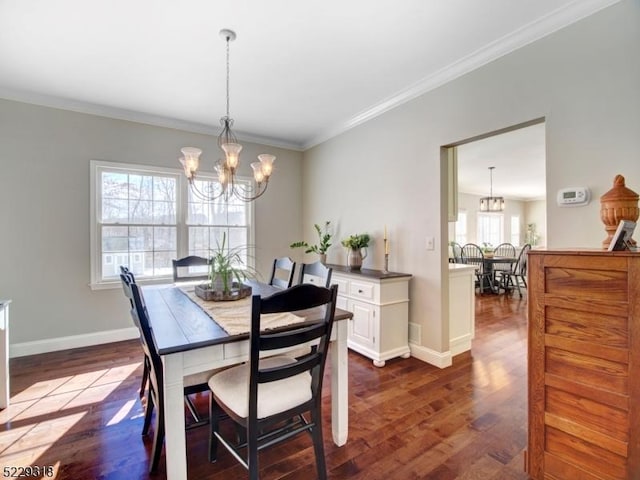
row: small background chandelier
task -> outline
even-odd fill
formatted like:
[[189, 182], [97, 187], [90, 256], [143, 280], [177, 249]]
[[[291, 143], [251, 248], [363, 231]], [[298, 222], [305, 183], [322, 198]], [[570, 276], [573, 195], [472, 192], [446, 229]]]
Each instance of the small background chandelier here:
[[183, 147], [181, 151], [183, 156], [178, 159], [183, 167], [192, 192], [199, 200], [212, 201], [222, 197], [226, 201], [233, 197], [246, 202], [255, 200], [265, 192], [268, 186], [268, 182], [273, 170], [273, 163], [276, 157], [268, 154], [258, 154], [259, 161], [251, 164], [254, 176], [252, 185], [237, 180], [236, 175], [239, 164], [239, 157], [242, 147], [238, 142], [231, 128], [234, 122], [230, 116], [229, 101], [229, 43], [237, 38], [235, 32], [227, 29], [220, 30], [220, 36], [226, 41], [226, 115], [220, 118], [222, 130], [218, 138], [218, 146], [224, 153], [224, 159], [220, 159], [215, 163], [214, 167], [219, 183], [204, 181], [196, 183], [196, 177], [199, 165], [199, 158], [202, 153], [201, 149], [193, 147]]
[[504, 210], [504, 197], [494, 197], [492, 190], [492, 173], [494, 168], [496, 167], [492, 166], [488, 167], [490, 172], [490, 194], [488, 197], [484, 197], [480, 199], [480, 211], [485, 212], [499, 212]]

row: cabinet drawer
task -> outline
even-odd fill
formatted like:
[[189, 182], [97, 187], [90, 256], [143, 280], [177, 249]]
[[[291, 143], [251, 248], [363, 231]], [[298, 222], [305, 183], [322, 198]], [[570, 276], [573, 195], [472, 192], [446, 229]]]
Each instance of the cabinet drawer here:
[[341, 278], [337, 278], [333, 277], [330, 284], [334, 284], [338, 285], [338, 294], [341, 295], [347, 295], [349, 294], [348, 285], [349, 282], [346, 280]]
[[374, 297], [374, 285], [366, 283], [351, 281], [349, 285], [349, 295], [354, 298], [359, 298], [367, 300], [372, 300]]

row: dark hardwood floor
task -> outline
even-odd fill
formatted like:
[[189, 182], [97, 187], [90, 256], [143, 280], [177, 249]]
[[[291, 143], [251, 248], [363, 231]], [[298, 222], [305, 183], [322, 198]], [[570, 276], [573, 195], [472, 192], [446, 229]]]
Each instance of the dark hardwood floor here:
[[[523, 453], [526, 443], [526, 298], [485, 295], [476, 299], [476, 335], [472, 352], [460, 355], [448, 369], [439, 369], [412, 358], [391, 360], [384, 368], [375, 368], [369, 360], [353, 352], [349, 354], [350, 399], [349, 440], [345, 446], [336, 448], [331, 439], [330, 426], [329, 381], [325, 382], [324, 403], [326, 460], [330, 479], [525, 480]], [[158, 474], [148, 476], [147, 469], [152, 438], [142, 437], [143, 407], [137, 393], [142, 369], [140, 349], [137, 340], [113, 344], [11, 359], [11, 406], [0, 413], [0, 475], [9, 466], [53, 466], [53, 476], [34, 477], [76, 480], [97, 479], [165, 479], [165, 463], [162, 457]], [[263, 452], [261, 456], [262, 479], [315, 479], [314, 455], [310, 438], [304, 435]], [[219, 480], [246, 479], [246, 471], [225, 451], [221, 451], [219, 461], [211, 465], [207, 460], [207, 428], [196, 428], [187, 432], [189, 478]], [[196, 398], [198, 407], [206, 412], [206, 393]]]

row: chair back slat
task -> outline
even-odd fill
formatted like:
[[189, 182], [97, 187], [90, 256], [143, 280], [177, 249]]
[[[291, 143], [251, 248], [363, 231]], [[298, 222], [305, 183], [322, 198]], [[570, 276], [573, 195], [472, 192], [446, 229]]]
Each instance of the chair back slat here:
[[[184, 281], [207, 280], [209, 277], [208, 273], [209, 259], [203, 257], [191, 255], [183, 258], [172, 260], [173, 278], [174, 283]], [[191, 267], [207, 267], [206, 273], [188, 273]], [[183, 273], [186, 269], [187, 273], [183, 275]]]
[[518, 257], [518, 259], [514, 267], [514, 273], [519, 275], [526, 276], [527, 275], [528, 253], [531, 248], [531, 244], [526, 244], [522, 249]]
[[288, 288], [292, 286], [293, 282], [295, 267], [296, 263], [289, 257], [284, 257], [280, 258], [276, 258], [274, 261], [270, 278], [269, 284], [282, 289]]
[[294, 328], [288, 329], [275, 333], [262, 333], [260, 341], [260, 348], [264, 351], [290, 347], [296, 345], [312, 341], [322, 336], [325, 332], [326, 328], [324, 324], [320, 323], [315, 325], [307, 326], [300, 328]]
[[323, 358], [317, 353], [313, 353], [303, 357], [294, 363], [278, 367], [262, 369], [258, 370], [257, 383], [266, 383], [280, 380], [300, 374], [311, 370], [319, 365]]
[[[277, 293], [263, 299], [256, 295], [252, 299], [252, 316], [250, 338], [250, 390], [249, 403], [257, 403], [257, 384], [262, 382], [280, 380], [309, 371], [312, 377], [311, 391], [320, 391], [329, 340], [332, 330], [337, 294], [337, 285], [327, 288], [303, 283]], [[290, 312], [309, 309], [318, 307], [324, 308], [324, 317], [320, 322], [275, 332], [262, 332], [260, 328], [260, 316], [267, 313]], [[295, 359], [295, 362], [280, 366], [261, 369], [259, 365], [261, 353], [277, 348], [301, 346], [315, 340], [319, 341], [311, 353]]]
[[325, 287], [329, 288], [331, 280], [332, 268], [325, 265], [322, 262], [318, 261], [313, 263], [301, 263], [299, 275], [298, 284], [309, 283], [320, 285], [324, 284]]
[[462, 248], [462, 258], [464, 263], [477, 266], [479, 271], [484, 271], [484, 255], [481, 248], [477, 245], [472, 243], [466, 243]]
[[[502, 243], [497, 246], [494, 250], [494, 257], [516, 258], [516, 250], [515, 246], [509, 243]], [[513, 262], [508, 262], [506, 263], [494, 263], [493, 268], [494, 271], [512, 271], [513, 267]]]
[[464, 263], [463, 257], [462, 254], [462, 247], [459, 243], [455, 242], [451, 242], [452, 251], [453, 257], [453, 262], [456, 263]]

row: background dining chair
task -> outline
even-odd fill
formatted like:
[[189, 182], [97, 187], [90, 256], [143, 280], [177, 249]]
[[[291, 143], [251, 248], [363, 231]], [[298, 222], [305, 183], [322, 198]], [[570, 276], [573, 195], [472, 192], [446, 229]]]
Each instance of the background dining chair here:
[[301, 263], [299, 270], [299, 275], [298, 284], [309, 283], [317, 285], [323, 285], [327, 288], [329, 288], [332, 274], [332, 268], [325, 265], [322, 262], [318, 261], [313, 263]]
[[[132, 304], [131, 313], [134, 323], [139, 327], [144, 350], [149, 359], [149, 382], [142, 435], [147, 435], [153, 415], [154, 406], [158, 408], [155, 416], [154, 437], [149, 472], [156, 472], [162, 450], [165, 430], [164, 418], [164, 383], [161, 357], [155, 348], [147, 311], [142, 293], [139, 286], [128, 278], [126, 274], [121, 274], [121, 279], [126, 296], [130, 299]], [[189, 428], [206, 424], [207, 420], [201, 420], [190, 401], [187, 395], [208, 390], [207, 379], [217, 371], [213, 370], [200, 374], [184, 377], [184, 392], [190, 412], [196, 421]]]
[[[208, 272], [209, 260], [206, 258], [198, 256], [188, 256], [178, 259], [172, 260], [173, 278], [174, 283], [185, 281], [208, 280], [209, 276]], [[193, 267], [197, 267], [195, 269], [198, 273], [193, 273]]]
[[463, 263], [462, 254], [462, 246], [458, 243], [453, 241], [449, 244], [451, 244], [452, 252], [453, 258], [452, 256], [453, 263]]
[[527, 276], [528, 253], [531, 248], [530, 244], [523, 245], [523, 247], [518, 256], [518, 260], [514, 263], [511, 271], [506, 271], [500, 272], [500, 286], [506, 290], [515, 287], [518, 291], [521, 299], [523, 296], [521, 288], [527, 288], [526, 278]]
[[[516, 250], [515, 246], [510, 243], [501, 243], [494, 249], [493, 253], [494, 257], [502, 257], [514, 259], [516, 258]], [[508, 272], [512, 271], [513, 267], [513, 262], [508, 262], [504, 263], [493, 263], [492, 268], [493, 278], [495, 284], [499, 278], [500, 272], [506, 271]]]
[[[321, 420], [322, 381], [334, 316], [337, 293], [337, 284], [328, 289], [309, 284], [302, 284], [264, 298], [253, 296], [250, 338], [250, 358], [248, 363], [227, 369], [213, 376], [209, 381], [210, 392], [210, 461], [216, 461], [218, 442], [225, 446], [242, 465], [249, 470], [249, 480], [257, 480], [259, 472], [258, 453], [262, 449], [288, 439], [305, 431], [312, 435], [318, 478], [326, 480], [326, 471]], [[325, 305], [323, 321], [311, 324], [302, 324], [285, 330], [260, 332], [260, 319], [262, 314], [301, 310]], [[243, 431], [239, 444], [226, 439], [220, 432], [220, 417], [225, 412]], [[303, 357], [297, 358], [288, 355], [266, 356], [275, 349], [298, 347], [314, 339], [319, 342], [316, 349]]]
[[478, 245], [471, 243], [467, 243], [462, 248], [462, 255], [463, 263], [475, 266], [475, 273], [477, 281], [477, 285], [482, 295], [484, 292], [485, 283], [486, 283], [493, 292], [492, 279], [492, 274], [486, 270], [484, 259], [484, 255], [481, 249]]
[[292, 261], [292, 259], [288, 257], [282, 257], [274, 260], [273, 266], [270, 278], [269, 284], [281, 288], [288, 288], [292, 286], [294, 276], [294, 272], [296, 263]]

